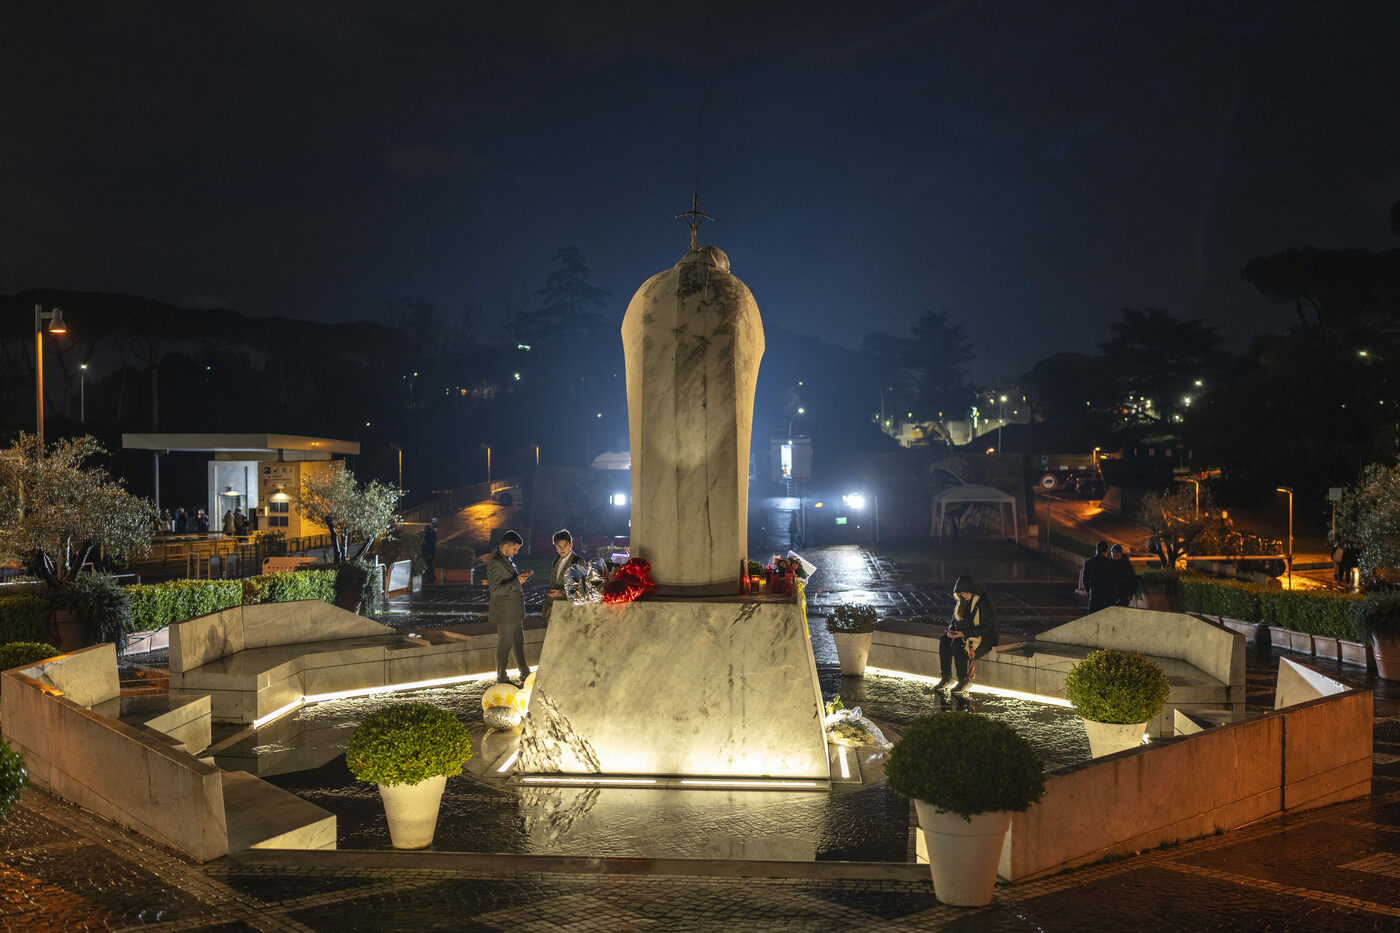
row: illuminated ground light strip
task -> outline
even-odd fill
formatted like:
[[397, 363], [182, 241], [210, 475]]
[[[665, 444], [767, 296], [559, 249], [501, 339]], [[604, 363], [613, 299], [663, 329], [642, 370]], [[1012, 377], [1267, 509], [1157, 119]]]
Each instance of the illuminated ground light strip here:
[[496, 674], [486, 672], [485, 674], [463, 675], [419, 681], [352, 689], [304, 696], [268, 714], [253, 721], [252, 728], [257, 729], [305, 705], [334, 700], [356, 698], [386, 693], [406, 691], [458, 684], [476, 680], [492, 679]]
[[842, 779], [849, 779], [851, 776], [847, 756], [846, 749], [844, 746], [839, 748], [839, 754], [841, 773]]
[[517, 760], [520, 754], [520, 749], [516, 748], [511, 754], [507, 760], [497, 769], [497, 773], [505, 774]]
[[[968, 691], [1024, 700], [1071, 709], [1072, 705], [1067, 699], [1023, 692], [974, 683], [969, 686]], [[888, 669], [867, 666], [866, 671], [870, 673], [906, 679], [933, 684], [937, 684], [939, 679], [922, 675]]]
[[557, 784], [604, 784], [627, 785], [653, 785], [658, 783], [658, 779], [652, 778], [633, 778], [577, 777], [544, 777], [526, 776], [521, 778], [522, 782]]
[[814, 788], [821, 786], [815, 781], [780, 780], [706, 779], [682, 779], [678, 782], [682, 785], [696, 786], [725, 787], [807, 787]]

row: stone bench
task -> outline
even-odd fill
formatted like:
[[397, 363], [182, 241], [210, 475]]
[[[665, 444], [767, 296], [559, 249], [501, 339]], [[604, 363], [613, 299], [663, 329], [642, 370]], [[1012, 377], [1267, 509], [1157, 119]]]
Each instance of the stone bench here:
[[[495, 626], [481, 623], [404, 633], [320, 601], [311, 600], [235, 607], [170, 625], [170, 690], [172, 695], [209, 694], [213, 719], [259, 725], [298, 706], [348, 692], [372, 692], [495, 673]], [[525, 635], [527, 661], [537, 663], [543, 639], [543, 622], [527, 619]]]
[[[1209, 620], [1187, 614], [1112, 607], [1047, 631], [1029, 642], [1004, 642], [976, 663], [976, 684], [1060, 699], [1065, 697], [1065, 679], [1072, 666], [1095, 649], [1108, 648], [1142, 653], [1162, 666], [1172, 689], [1162, 715], [1147, 727], [1153, 737], [1174, 735], [1174, 711], [1237, 720], [1243, 716], [1245, 704], [1245, 637]], [[869, 657], [870, 666], [936, 678], [940, 676], [938, 641], [942, 627], [888, 620], [878, 626]]]
[[162, 704], [151, 698], [120, 698], [114, 645], [104, 644], [0, 673], [0, 731], [23, 756], [34, 785], [204, 862], [247, 847], [335, 848], [336, 816], [285, 791], [247, 775], [227, 772], [190, 754], [189, 746], [208, 746], [208, 697]]

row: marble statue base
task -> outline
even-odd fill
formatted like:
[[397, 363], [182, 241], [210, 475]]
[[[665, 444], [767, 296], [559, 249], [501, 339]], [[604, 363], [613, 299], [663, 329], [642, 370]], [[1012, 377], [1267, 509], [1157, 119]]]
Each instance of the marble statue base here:
[[624, 605], [556, 603], [548, 626], [521, 742], [520, 774], [693, 776], [719, 778], [830, 779], [820, 688], [803, 606], [794, 598], [729, 598], [703, 599], [651, 598]]

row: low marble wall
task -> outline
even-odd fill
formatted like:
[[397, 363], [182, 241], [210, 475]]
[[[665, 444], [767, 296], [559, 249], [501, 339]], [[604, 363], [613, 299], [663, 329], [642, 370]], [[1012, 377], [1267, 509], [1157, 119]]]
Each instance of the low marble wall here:
[[168, 628], [171, 674], [182, 673], [247, 649], [337, 640], [393, 632], [388, 627], [320, 600], [303, 600], [238, 606], [171, 624]]
[[[1099, 620], [1109, 609], [1053, 630], [1070, 629], [1057, 640], [1004, 641], [992, 653], [977, 661], [975, 684], [1063, 699], [1066, 678], [1073, 665], [1098, 647], [1121, 647], [1129, 642], [1120, 613], [1129, 613], [1127, 629], [1138, 629], [1138, 646], [1127, 649], [1142, 652], [1164, 667], [1172, 690], [1162, 715], [1147, 727], [1152, 737], [1174, 734], [1174, 712], [1223, 712], [1235, 718], [1243, 717], [1246, 694], [1243, 665], [1244, 637], [1192, 616], [1115, 607], [1116, 612]], [[909, 622], [885, 621], [877, 628], [868, 661], [869, 666], [934, 678], [941, 676], [937, 641], [942, 627]], [[1227, 673], [1235, 680], [1220, 680], [1182, 654], [1204, 661], [1202, 646], [1212, 646], [1221, 652], [1209, 666], [1214, 671]], [[1192, 641], [1197, 647], [1189, 651], [1179, 645], [1172, 654], [1158, 655], [1154, 649], [1166, 649], [1175, 631], [1183, 644]], [[1106, 640], [1106, 645], [1068, 641], [1070, 636]]]
[[1115, 855], [1130, 854], [1159, 845], [1239, 827], [1282, 812], [1312, 808], [1370, 794], [1372, 759], [1373, 696], [1369, 690], [1350, 690], [1243, 721], [1159, 742], [1048, 773], [1046, 798], [1025, 812], [1014, 814], [998, 872], [1007, 879], [1019, 881]]
[[1113, 606], [1059, 626], [1037, 636], [1037, 641], [1131, 651], [1160, 658], [1172, 658], [1184, 661], [1216, 680], [1231, 685], [1243, 685], [1245, 680], [1245, 637], [1219, 624], [1192, 614]]
[[[174, 740], [102, 716], [71, 699], [79, 693], [58, 696], [50, 685], [29, 675], [33, 668], [8, 671], [0, 675], [0, 718], [5, 736], [24, 757], [34, 785], [202, 861], [226, 855], [228, 847], [220, 772], [215, 766], [204, 764], [185, 753]], [[113, 678], [117, 669], [111, 644], [97, 646], [45, 663], [49, 681], [69, 661], [80, 671], [94, 667], [93, 658], [109, 658]]]
[[[253, 723], [308, 697], [496, 672], [496, 636], [494, 626], [478, 624], [432, 629], [407, 635], [368, 620], [363, 620], [372, 633], [358, 637], [250, 647], [182, 672], [170, 671], [171, 696], [209, 694], [213, 718], [218, 721]], [[543, 623], [527, 624], [524, 635], [527, 662], [537, 665], [544, 639]], [[362, 617], [326, 606], [355, 620]]]

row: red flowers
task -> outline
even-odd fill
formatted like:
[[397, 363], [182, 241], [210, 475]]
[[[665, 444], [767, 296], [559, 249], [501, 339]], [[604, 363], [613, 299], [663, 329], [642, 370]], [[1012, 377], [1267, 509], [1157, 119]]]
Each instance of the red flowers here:
[[656, 587], [651, 575], [649, 562], [642, 558], [632, 558], [618, 568], [604, 588], [602, 599], [604, 603], [614, 604], [631, 602], [654, 591]]

